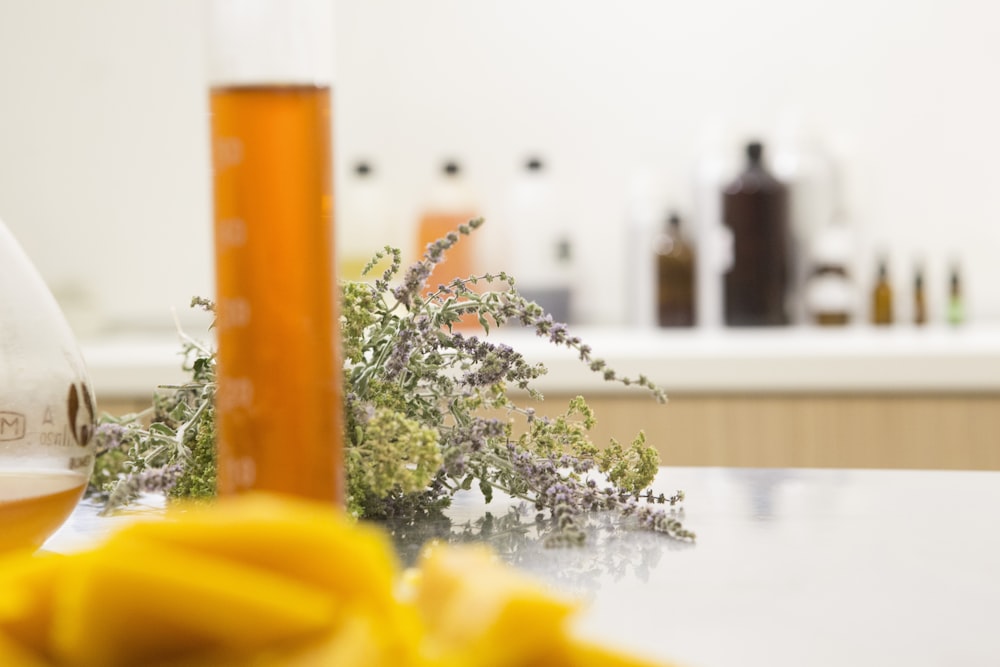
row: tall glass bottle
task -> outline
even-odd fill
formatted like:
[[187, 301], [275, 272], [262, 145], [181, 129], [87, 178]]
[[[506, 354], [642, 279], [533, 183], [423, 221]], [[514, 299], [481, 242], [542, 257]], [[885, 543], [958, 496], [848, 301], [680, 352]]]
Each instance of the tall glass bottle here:
[[371, 261], [376, 253], [394, 242], [395, 230], [386, 192], [380, 181], [376, 167], [370, 161], [362, 160], [354, 163], [349, 179], [338, 195], [338, 223], [336, 227], [338, 246], [338, 260], [339, 277], [345, 280], [355, 281], [366, 280], [370, 282], [380, 277], [391, 264], [390, 258], [383, 258], [365, 275], [362, 271]]
[[218, 356], [217, 424], [219, 493], [226, 494], [259, 489], [339, 503], [344, 500], [342, 386], [335, 276], [331, 149], [332, 1], [323, 0], [286, 3], [281, 0], [211, 0], [209, 30]]
[[765, 168], [762, 143], [752, 142], [746, 146], [747, 161], [744, 171], [723, 191], [722, 202], [723, 223], [731, 230], [733, 238], [732, 266], [724, 276], [724, 312], [726, 324], [730, 326], [763, 326], [788, 324], [787, 299], [789, 275], [789, 233], [787, 215], [787, 189]]
[[[508, 254], [509, 264], [505, 267], [490, 267], [495, 271], [502, 268], [516, 277], [518, 292], [525, 298], [538, 304], [558, 322], [571, 323], [572, 293], [576, 281], [572, 242], [568, 223], [555, 194], [548, 164], [539, 156], [532, 156], [525, 161], [511, 187], [501, 231], [510, 238], [511, 244]], [[501, 239], [490, 239], [489, 244], [491, 255]], [[497, 232], [488, 225], [484, 231]]]

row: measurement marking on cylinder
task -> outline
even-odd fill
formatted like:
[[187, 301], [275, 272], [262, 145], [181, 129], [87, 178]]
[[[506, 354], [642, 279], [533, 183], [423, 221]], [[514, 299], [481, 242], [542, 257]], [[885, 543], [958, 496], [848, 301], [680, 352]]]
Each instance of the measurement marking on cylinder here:
[[220, 410], [229, 410], [251, 407], [253, 402], [254, 388], [253, 382], [248, 378], [235, 377], [218, 383], [216, 398], [216, 407]]
[[237, 218], [229, 218], [218, 221], [217, 226], [217, 240], [221, 246], [232, 247], [240, 247], [245, 245], [247, 240], [247, 228], [244, 220]]
[[220, 330], [232, 328], [240, 328], [248, 325], [251, 317], [251, 307], [247, 299], [240, 297], [232, 297], [228, 298], [221, 298], [217, 305], [217, 325]]
[[244, 152], [242, 140], [236, 137], [219, 137], [215, 143], [215, 165], [217, 169], [224, 169], [241, 164]]
[[235, 459], [230, 471], [233, 476], [233, 481], [238, 488], [245, 489], [252, 488], [256, 480], [256, 465], [254, 459], [248, 456], [244, 456]]

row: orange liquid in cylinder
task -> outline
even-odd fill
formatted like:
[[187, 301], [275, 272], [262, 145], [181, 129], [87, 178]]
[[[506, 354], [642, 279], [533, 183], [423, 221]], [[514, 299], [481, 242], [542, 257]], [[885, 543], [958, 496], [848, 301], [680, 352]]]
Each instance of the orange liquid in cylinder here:
[[343, 502], [343, 439], [342, 386], [334, 261], [330, 151], [330, 90], [312, 86], [243, 86], [213, 89], [211, 97], [214, 179], [218, 357], [216, 413], [219, 493], [227, 494], [254, 489], [288, 493], [315, 499]]
[[15, 472], [0, 472], [0, 552], [18, 549], [36, 549], [64, 523], [78, 503], [84, 491], [87, 480], [84, 475], [74, 472]]

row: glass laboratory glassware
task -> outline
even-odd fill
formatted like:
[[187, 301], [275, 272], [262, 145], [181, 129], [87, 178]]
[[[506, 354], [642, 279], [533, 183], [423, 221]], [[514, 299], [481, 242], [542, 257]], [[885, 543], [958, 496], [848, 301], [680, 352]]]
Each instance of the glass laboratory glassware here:
[[872, 290], [871, 303], [871, 315], [872, 323], [879, 326], [885, 326], [893, 324], [893, 291], [888, 277], [887, 260], [883, 257], [879, 262], [876, 282]]
[[692, 327], [695, 322], [695, 277], [696, 267], [695, 252], [682, 235], [680, 215], [671, 212], [656, 251], [657, 269], [657, 319], [659, 327]]
[[209, 58], [216, 281], [218, 486], [221, 495], [262, 489], [339, 503], [344, 502], [342, 382], [336, 285], [331, 161], [332, 1], [214, 0], [209, 3]]
[[365, 159], [354, 164], [346, 186], [338, 193], [339, 207], [339, 218], [336, 225], [339, 275], [342, 280], [375, 282], [392, 265], [391, 257], [385, 257], [378, 262], [365, 274], [364, 269], [393, 236], [393, 220], [386, 190], [376, 166]]
[[78, 503], [86, 487], [94, 462], [92, 438], [95, 424], [94, 396], [84, 363], [71, 330], [50, 291], [10, 231], [0, 221], [0, 552], [37, 548], [63, 524]]

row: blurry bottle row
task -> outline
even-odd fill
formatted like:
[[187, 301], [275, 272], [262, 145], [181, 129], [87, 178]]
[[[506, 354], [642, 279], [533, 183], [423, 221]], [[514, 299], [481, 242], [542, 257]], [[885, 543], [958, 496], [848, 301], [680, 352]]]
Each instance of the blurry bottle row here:
[[[460, 241], [446, 252], [444, 261], [436, 266], [429, 281], [429, 288], [473, 275], [504, 272], [514, 277], [519, 294], [542, 306], [557, 322], [573, 321], [571, 297], [574, 286], [574, 262], [572, 240], [569, 228], [562, 225], [557, 203], [551, 195], [544, 162], [539, 157], [526, 159], [508, 195], [502, 224], [489, 224]], [[375, 252], [387, 244], [400, 246], [406, 262], [422, 257], [428, 245], [454, 231], [462, 224], [482, 215], [481, 205], [466, 182], [461, 164], [453, 159], [443, 163], [428, 192], [417, 220], [402, 244], [385, 204], [385, 194], [378, 185], [371, 162], [355, 164], [350, 184], [340, 202], [339, 249], [340, 275], [349, 279], [361, 279], [363, 270]], [[367, 278], [378, 275], [388, 263], [384, 262], [368, 271]], [[516, 239], [530, 239], [513, 247]]]
[[[854, 323], [889, 325], [909, 320], [917, 326], [936, 321], [960, 323], [964, 316], [959, 266], [950, 267], [945, 307], [931, 312], [923, 266], [916, 263], [910, 284], [892, 284], [886, 255], [875, 258], [867, 276], [858, 276], [858, 245], [835, 179], [830, 173], [823, 183], [800, 164], [785, 165], [781, 178], [770, 171], [763, 144], [753, 140], [744, 147], [743, 165], [728, 175], [717, 168], [698, 182], [694, 209], [689, 217], [649, 196], [655, 182], [634, 193], [621, 230], [627, 236], [623, 298], [627, 304], [629, 326], [687, 327], [748, 327], [798, 325], [842, 326]], [[546, 164], [539, 156], [526, 159], [510, 188], [501, 225], [489, 225], [454, 246], [432, 273], [431, 285], [445, 284], [456, 278], [504, 270], [516, 277], [519, 293], [543, 306], [557, 321], [574, 322], [574, 292], [581, 267], [574, 264], [574, 236], [552, 192]], [[428, 245], [481, 213], [480, 204], [465, 182], [461, 163], [445, 161], [405, 242], [401, 244], [371, 162], [356, 163], [340, 205], [340, 274], [348, 279], [360, 279], [363, 267], [384, 244], [401, 245], [406, 262], [421, 256]], [[387, 262], [373, 268], [368, 277], [381, 273]]]
[[[858, 321], [883, 326], [902, 322], [897, 312], [908, 312], [913, 325], [925, 325], [932, 319], [921, 265], [915, 267], [912, 284], [907, 290], [891, 284], [887, 258], [879, 257], [867, 283], [852, 273], [858, 249], [844, 207], [838, 200], [835, 178], [829, 181], [827, 191], [818, 196], [817, 185], [804, 179], [782, 181], [770, 172], [764, 160], [764, 147], [759, 141], [746, 144], [744, 168], [733, 178], [703, 196], [701, 253], [683, 228], [679, 213], [670, 212], [655, 244], [656, 255], [647, 272], [655, 276], [655, 324], [665, 327], [720, 323], [730, 327], [804, 324], [839, 327]], [[954, 324], [963, 322], [964, 312], [959, 266], [950, 268], [946, 306], [938, 319]], [[649, 236], [640, 224], [638, 234]], [[900, 307], [908, 297], [909, 308]]]

